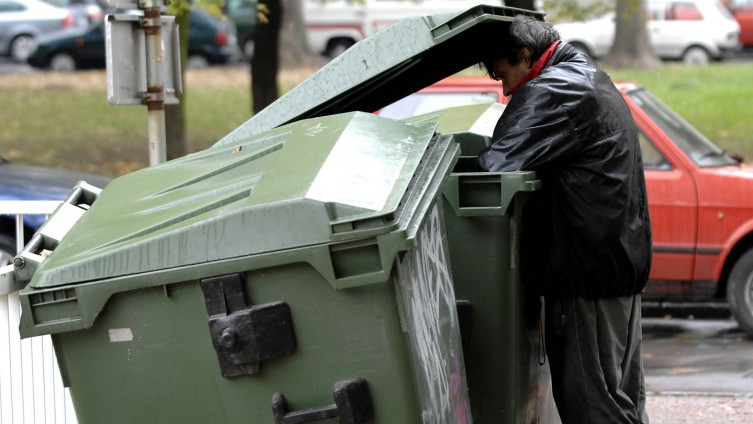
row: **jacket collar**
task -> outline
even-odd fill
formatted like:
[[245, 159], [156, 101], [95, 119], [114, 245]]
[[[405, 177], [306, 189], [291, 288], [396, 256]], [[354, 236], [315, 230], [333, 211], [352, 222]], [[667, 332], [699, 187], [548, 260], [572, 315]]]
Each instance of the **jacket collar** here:
[[513, 94], [517, 91], [526, 83], [536, 78], [547, 65], [554, 54], [557, 48], [561, 42], [561, 40], [557, 40], [551, 45], [547, 49], [536, 62], [528, 73], [516, 86], [511, 89], [511, 94]]

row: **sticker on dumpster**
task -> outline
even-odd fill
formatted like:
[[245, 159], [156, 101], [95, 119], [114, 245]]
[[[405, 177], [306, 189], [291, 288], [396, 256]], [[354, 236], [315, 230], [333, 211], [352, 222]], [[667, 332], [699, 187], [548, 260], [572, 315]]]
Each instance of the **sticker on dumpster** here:
[[334, 202], [359, 207], [375, 211], [382, 210], [399, 177], [408, 156], [413, 149], [413, 139], [409, 136], [386, 149], [366, 134], [351, 132], [346, 132], [330, 153], [308, 191], [306, 195], [307, 198], [324, 202]]
[[118, 328], [114, 329], [110, 329], [108, 330], [110, 342], [128, 342], [133, 340], [133, 334], [131, 328]]
[[449, 423], [468, 424], [472, 423], [467, 391], [453, 285], [447, 263], [438, 208], [435, 204], [417, 236], [417, 246], [408, 252], [399, 263], [397, 283], [407, 328], [424, 423]]

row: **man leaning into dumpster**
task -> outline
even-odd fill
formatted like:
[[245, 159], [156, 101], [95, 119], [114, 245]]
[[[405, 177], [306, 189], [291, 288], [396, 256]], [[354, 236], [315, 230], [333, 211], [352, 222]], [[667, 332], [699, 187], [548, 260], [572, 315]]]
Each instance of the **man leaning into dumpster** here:
[[651, 261], [651, 232], [643, 169], [636, 128], [629, 109], [607, 74], [568, 44], [560, 41], [557, 32], [532, 18], [517, 16], [510, 28], [510, 39], [503, 50], [491, 51], [483, 63], [491, 78], [501, 81], [510, 102], [496, 125], [491, 145], [478, 156], [478, 166], [489, 171], [534, 170], [542, 181], [542, 189], [533, 193], [524, 211], [521, 273], [525, 290], [544, 297], [546, 350], [550, 364], [554, 397], [563, 423], [647, 423], [643, 369], [641, 355], [640, 293], [646, 285]]

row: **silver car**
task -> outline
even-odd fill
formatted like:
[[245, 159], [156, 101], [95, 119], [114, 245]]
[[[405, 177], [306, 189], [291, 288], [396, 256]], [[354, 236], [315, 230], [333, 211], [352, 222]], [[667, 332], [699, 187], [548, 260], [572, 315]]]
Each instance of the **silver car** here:
[[51, 4], [71, 11], [74, 17], [75, 25], [81, 27], [89, 27], [100, 22], [104, 17], [104, 11], [96, 0], [44, 0]]
[[40, 0], [0, 0], [0, 56], [9, 57], [17, 61], [24, 61], [36, 48], [35, 40], [39, 35], [59, 30], [63, 28], [70, 27], [75, 24], [73, 14], [68, 10], [56, 7]]

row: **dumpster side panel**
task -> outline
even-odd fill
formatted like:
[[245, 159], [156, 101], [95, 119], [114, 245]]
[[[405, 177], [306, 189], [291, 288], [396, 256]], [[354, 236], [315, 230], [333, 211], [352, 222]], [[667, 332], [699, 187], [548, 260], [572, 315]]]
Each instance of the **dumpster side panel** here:
[[550, 376], [539, 328], [540, 311], [538, 297], [528, 298], [520, 277], [519, 254], [523, 211], [530, 192], [541, 187], [533, 173], [460, 173], [453, 173], [445, 183], [443, 201], [455, 292], [458, 302], [465, 305], [463, 349], [466, 360], [466, 370], [474, 420], [481, 422], [519, 424], [534, 422], [560, 423], [551, 394]]
[[472, 335], [464, 344], [464, 350], [474, 418], [477, 422], [526, 423], [524, 407], [527, 403], [528, 389], [532, 382], [529, 378], [529, 365], [535, 366], [529, 358], [530, 351], [522, 309], [523, 299], [516, 271], [511, 266], [512, 249], [509, 216], [483, 217], [459, 217], [448, 211], [446, 216], [453, 268], [452, 272], [457, 299], [470, 302], [472, 313]]
[[471, 423], [471, 414], [465, 375], [464, 362], [453, 288], [449, 267], [444, 224], [440, 207], [435, 203], [416, 237], [417, 247], [406, 253], [398, 264], [398, 277], [396, 281], [405, 325], [409, 338], [416, 382], [419, 393], [422, 419], [424, 423]]
[[255, 305], [284, 300], [290, 307], [297, 347], [293, 354], [262, 361], [259, 374], [229, 378], [222, 377], [209, 331], [207, 313], [199, 283], [190, 282], [115, 294], [91, 329], [54, 335], [62, 364], [81, 423], [120, 423], [149, 422], [172, 423], [201, 422], [231, 423], [244, 422], [274, 422], [271, 401], [275, 392], [283, 393], [292, 412], [333, 404], [333, 384], [344, 379], [363, 378], [368, 382], [377, 423], [415, 423], [419, 416], [407, 347], [400, 325], [393, 286], [388, 283], [337, 291], [310, 266], [303, 263], [245, 272], [245, 295], [247, 302]]

